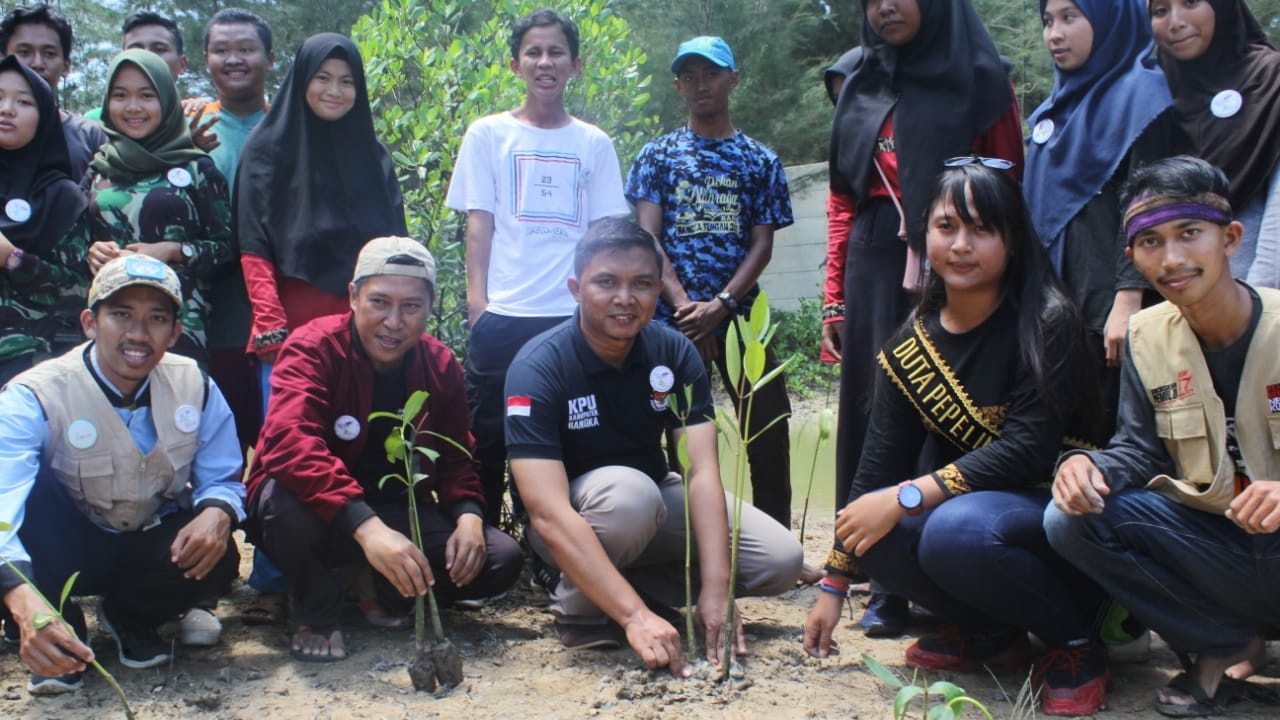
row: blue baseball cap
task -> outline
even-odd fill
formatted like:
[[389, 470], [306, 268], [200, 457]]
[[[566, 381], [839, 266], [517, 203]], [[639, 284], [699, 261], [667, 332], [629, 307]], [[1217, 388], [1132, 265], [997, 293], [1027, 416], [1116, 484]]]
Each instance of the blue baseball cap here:
[[717, 66], [736, 71], [736, 67], [733, 54], [729, 46], [721, 37], [711, 36], [700, 36], [680, 44], [676, 56], [671, 65], [671, 71], [674, 75], [683, 61], [692, 56], [702, 56]]

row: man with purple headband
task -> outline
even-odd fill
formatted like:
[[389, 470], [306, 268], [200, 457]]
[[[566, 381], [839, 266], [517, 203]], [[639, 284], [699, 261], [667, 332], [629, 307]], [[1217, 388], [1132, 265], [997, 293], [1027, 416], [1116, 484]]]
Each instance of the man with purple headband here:
[[1069, 454], [1059, 466], [1044, 524], [1053, 549], [1088, 574], [1172, 647], [1187, 668], [1156, 695], [1156, 711], [1174, 716], [1213, 715], [1235, 700], [1278, 702], [1274, 691], [1242, 681], [1267, 659], [1261, 628], [1280, 624], [1280, 440], [1280, 368], [1275, 349], [1280, 346], [1280, 291], [1251, 287], [1230, 277], [1229, 259], [1239, 248], [1243, 227], [1233, 220], [1225, 174], [1202, 160], [1180, 155], [1142, 169], [1132, 178], [1123, 196], [1128, 257], [1167, 302], [1134, 314], [1130, 321], [1116, 433], [1105, 450]]

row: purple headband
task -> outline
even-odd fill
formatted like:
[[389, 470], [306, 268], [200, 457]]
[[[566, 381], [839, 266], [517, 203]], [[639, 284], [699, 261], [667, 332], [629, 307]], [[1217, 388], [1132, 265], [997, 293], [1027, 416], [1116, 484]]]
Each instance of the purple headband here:
[[1229, 224], [1233, 219], [1229, 203], [1223, 196], [1210, 193], [1203, 193], [1187, 199], [1177, 199], [1159, 195], [1143, 197], [1132, 202], [1126, 211], [1124, 221], [1127, 240], [1130, 247], [1138, 234], [1158, 225], [1172, 220], [1183, 219], [1201, 220], [1221, 225]]

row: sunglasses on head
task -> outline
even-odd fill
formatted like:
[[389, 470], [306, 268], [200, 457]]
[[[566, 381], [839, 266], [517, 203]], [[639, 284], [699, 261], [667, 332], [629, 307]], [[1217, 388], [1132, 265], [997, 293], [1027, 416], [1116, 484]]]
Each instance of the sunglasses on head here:
[[994, 158], [971, 155], [953, 157], [944, 161], [944, 167], [951, 168], [965, 166], [974, 163], [979, 163], [988, 168], [999, 170], [1009, 170], [1017, 165], [1012, 161], [1000, 158]]

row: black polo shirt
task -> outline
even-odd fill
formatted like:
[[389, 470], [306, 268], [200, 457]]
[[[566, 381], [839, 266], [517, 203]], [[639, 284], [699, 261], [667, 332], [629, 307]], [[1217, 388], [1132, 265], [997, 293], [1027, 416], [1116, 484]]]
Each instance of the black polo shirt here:
[[680, 418], [670, 408], [684, 405], [684, 385], [693, 385], [690, 425], [711, 421], [714, 416], [706, 370], [692, 343], [685, 336], [658, 323], [650, 323], [640, 333], [621, 370], [610, 366], [592, 351], [584, 338], [576, 315], [529, 341], [516, 356], [506, 376], [506, 438], [508, 454], [511, 459], [552, 459], [562, 461], [570, 479], [602, 466], [620, 465], [634, 468], [661, 482], [669, 469], [660, 443], [664, 429], [681, 426]]

